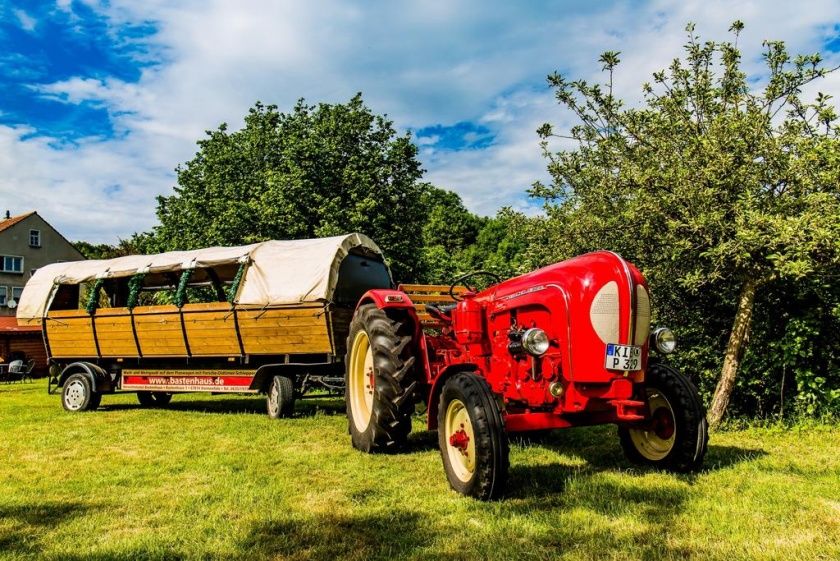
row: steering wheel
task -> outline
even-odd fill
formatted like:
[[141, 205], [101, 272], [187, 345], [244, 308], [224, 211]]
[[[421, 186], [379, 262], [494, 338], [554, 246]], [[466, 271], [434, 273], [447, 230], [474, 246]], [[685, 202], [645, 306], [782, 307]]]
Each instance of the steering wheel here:
[[478, 270], [476, 271], [469, 272], [454, 279], [449, 288], [449, 294], [452, 299], [456, 301], [460, 301], [464, 299], [460, 296], [455, 294], [454, 290], [457, 285], [463, 282], [468, 289], [473, 292], [477, 291], [474, 287], [465, 284], [466, 280], [476, 276], [486, 276], [491, 278], [496, 282], [501, 282], [502, 278], [498, 275], [492, 272], [484, 270]]

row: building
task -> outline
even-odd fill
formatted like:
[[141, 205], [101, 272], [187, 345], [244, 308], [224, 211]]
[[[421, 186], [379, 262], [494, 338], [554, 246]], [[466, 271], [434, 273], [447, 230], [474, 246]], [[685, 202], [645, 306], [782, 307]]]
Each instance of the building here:
[[16, 358], [35, 358], [37, 370], [43, 370], [46, 366], [46, 355], [39, 328], [18, 327], [15, 318], [15, 309], [25, 284], [35, 270], [50, 263], [81, 260], [85, 257], [65, 238], [39, 215], [35, 211], [13, 217], [7, 210], [4, 217], [0, 217], [0, 356], [7, 361]]

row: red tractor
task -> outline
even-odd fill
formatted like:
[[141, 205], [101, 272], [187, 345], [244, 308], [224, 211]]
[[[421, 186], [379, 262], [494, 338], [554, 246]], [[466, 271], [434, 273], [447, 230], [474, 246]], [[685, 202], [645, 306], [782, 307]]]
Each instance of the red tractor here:
[[[346, 406], [353, 447], [366, 452], [395, 450], [406, 444], [416, 403], [425, 402], [429, 430], [436, 430], [445, 471], [451, 487], [462, 494], [482, 499], [492, 499], [504, 492], [509, 464], [507, 434], [608, 423], [617, 424], [620, 443], [629, 460], [681, 473], [699, 469], [706, 452], [708, 436], [705, 411], [696, 389], [688, 378], [649, 355], [652, 348], [663, 355], [674, 351], [676, 339], [668, 328], [650, 329], [650, 298], [645, 278], [634, 266], [615, 253], [599, 250], [496, 284], [480, 292], [470, 288], [458, 291], [457, 285], [485, 272], [474, 272], [457, 279], [449, 289], [452, 305], [416, 304], [405, 290], [378, 289], [367, 292], [359, 302], [350, 326], [346, 367]], [[423, 317], [434, 319], [435, 329], [424, 329]]]

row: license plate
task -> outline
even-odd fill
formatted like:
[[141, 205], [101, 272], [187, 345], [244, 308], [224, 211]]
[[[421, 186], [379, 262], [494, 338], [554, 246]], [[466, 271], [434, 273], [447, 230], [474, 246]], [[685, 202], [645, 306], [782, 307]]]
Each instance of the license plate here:
[[608, 344], [606, 349], [605, 364], [606, 369], [612, 370], [629, 371], [636, 371], [641, 370], [641, 347], [637, 346]]

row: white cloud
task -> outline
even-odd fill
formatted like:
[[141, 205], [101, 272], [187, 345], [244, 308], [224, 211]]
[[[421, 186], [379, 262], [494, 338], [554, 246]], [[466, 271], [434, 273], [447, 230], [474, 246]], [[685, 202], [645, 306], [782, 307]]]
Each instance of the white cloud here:
[[[484, 149], [455, 152], [436, 150], [432, 138], [422, 138], [421, 152], [430, 181], [461, 193], [469, 208], [488, 215], [507, 203], [533, 211], [534, 205], [523, 201], [523, 192], [536, 179], [545, 179], [545, 166], [534, 129], [546, 120], [568, 126], [572, 121], [557, 106], [543, 78], [555, 69], [570, 77], [598, 78], [597, 56], [604, 50], [621, 50], [622, 63], [616, 74], [616, 87], [621, 96], [638, 100], [641, 83], [682, 53], [685, 23], [693, 20], [702, 39], [725, 39], [732, 19], [743, 19], [747, 26], [740, 40], [749, 72], [761, 71], [760, 48], [762, 39], [784, 39], [793, 52], [812, 52], [820, 49], [826, 27], [840, 21], [840, 5], [835, 1], [789, 2], [657, 1], [641, 4], [477, 2], [374, 3], [365, 8], [336, 0], [306, 3], [268, 0], [193, 0], [176, 4], [165, 0], [87, 2], [109, 18], [113, 35], [125, 23], [157, 22], [151, 50], [164, 58], [160, 65], [145, 68], [137, 84], [101, 76], [81, 76], [39, 87], [37, 93], [68, 103], [95, 103], [107, 109], [119, 134], [114, 140], [90, 139], [76, 145], [31, 135], [25, 128], [1, 128], [0, 187], [4, 199], [14, 189], [17, 210], [38, 209], [71, 237], [107, 242], [154, 224], [154, 194], [167, 192], [173, 183], [172, 168], [195, 154], [195, 140], [224, 120], [237, 128], [248, 108], [258, 99], [288, 110], [300, 96], [311, 102], [342, 102], [360, 90], [374, 111], [388, 114], [402, 130], [467, 121], [480, 122], [497, 134], [492, 144]], [[124, 189], [105, 198], [104, 190], [117, 183]], [[837, 93], [840, 77], [824, 83]]]
[[20, 9], [14, 9], [13, 12], [15, 16], [20, 24], [21, 28], [29, 32], [34, 31], [36, 27], [38, 22], [33, 18], [27, 14], [24, 10]]

